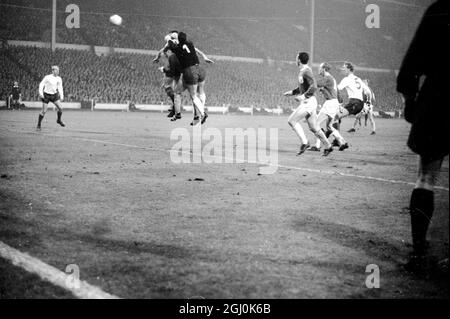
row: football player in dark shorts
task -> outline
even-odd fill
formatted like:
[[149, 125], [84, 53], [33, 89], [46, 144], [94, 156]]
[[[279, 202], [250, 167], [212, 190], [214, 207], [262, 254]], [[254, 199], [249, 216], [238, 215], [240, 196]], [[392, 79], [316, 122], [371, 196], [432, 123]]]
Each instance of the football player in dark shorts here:
[[364, 106], [364, 102], [358, 99], [351, 98], [347, 103], [347, 104], [343, 106], [348, 112], [348, 115], [356, 115], [360, 113], [363, 110]]
[[[447, 1], [439, 0], [432, 4], [426, 11], [404, 58], [397, 79], [397, 91], [403, 95], [405, 107], [404, 112], [406, 121], [412, 124], [407, 144], [412, 151], [419, 155], [418, 179], [411, 196], [409, 208], [410, 212], [413, 249], [409, 262], [405, 266], [406, 270], [415, 273], [428, 273], [433, 269], [427, 254], [427, 232], [434, 210], [434, 186], [438, 180], [443, 160], [449, 153], [449, 144], [447, 138], [448, 129], [450, 124], [447, 99], [448, 81], [448, 73], [429, 61], [447, 61], [450, 52], [448, 46], [443, 46], [441, 39], [449, 38], [449, 7]], [[448, 254], [443, 261], [441, 270], [448, 269]], [[424, 77], [423, 84], [419, 85], [422, 77]]]
[[62, 113], [62, 107], [61, 103], [64, 99], [64, 95], [62, 81], [61, 77], [59, 75], [59, 67], [55, 65], [56, 66], [52, 66], [52, 74], [46, 75], [39, 85], [39, 95], [43, 103], [42, 111], [39, 115], [38, 121], [37, 130], [41, 130], [41, 123], [44, 117], [48, 107], [48, 103], [51, 102], [56, 106], [57, 110], [57, 123], [64, 128], [65, 124], [61, 121]]

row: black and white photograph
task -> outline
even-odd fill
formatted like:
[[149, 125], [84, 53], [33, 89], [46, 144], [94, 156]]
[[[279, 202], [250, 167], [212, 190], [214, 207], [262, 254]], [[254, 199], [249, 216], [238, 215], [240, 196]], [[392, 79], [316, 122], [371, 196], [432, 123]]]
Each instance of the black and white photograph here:
[[123, 299], [172, 300], [163, 318], [281, 318], [276, 301], [322, 299], [449, 299], [449, 102], [445, 92], [449, 87], [449, 2], [443, 0], [0, 0], [0, 300], [23, 299]]

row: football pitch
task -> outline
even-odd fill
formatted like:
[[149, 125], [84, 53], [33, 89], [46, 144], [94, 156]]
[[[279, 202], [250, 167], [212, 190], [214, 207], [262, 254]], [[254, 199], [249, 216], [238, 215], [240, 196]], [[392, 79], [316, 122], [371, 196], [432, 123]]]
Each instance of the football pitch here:
[[[165, 113], [65, 111], [63, 117], [67, 127], [57, 126], [55, 112], [48, 112], [40, 132], [35, 131], [38, 111], [3, 111], [0, 116], [0, 241], [62, 271], [69, 265], [77, 265], [81, 280], [121, 298], [449, 298], [448, 283], [441, 278], [421, 278], [405, 272], [400, 265], [406, 262], [411, 248], [410, 221], [407, 208], [416, 176], [417, 157], [405, 146], [410, 126], [402, 119], [377, 119], [377, 135], [370, 136], [370, 127], [363, 127], [355, 133], [346, 133], [354, 118], [344, 119], [341, 129], [351, 148], [343, 152], [336, 150], [328, 157], [312, 151], [297, 157], [298, 139], [287, 123], [287, 116], [211, 115], [203, 128], [216, 128], [223, 132], [228, 128], [278, 128], [278, 161], [275, 174], [260, 174], [258, 163], [173, 163], [170, 150], [176, 142], [170, 139], [171, 131], [178, 126], [190, 130], [191, 114], [185, 113], [180, 121], [170, 122]], [[0, 298], [65, 298], [73, 296], [67, 290], [54, 286], [0, 257]], [[448, 156], [444, 162], [435, 195], [436, 207], [429, 234], [433, 255], [437, 258], [448, 255], [449, 227]], [[377, 265], [380, 277], [380, 288], [367, 288], [367, 265]]]

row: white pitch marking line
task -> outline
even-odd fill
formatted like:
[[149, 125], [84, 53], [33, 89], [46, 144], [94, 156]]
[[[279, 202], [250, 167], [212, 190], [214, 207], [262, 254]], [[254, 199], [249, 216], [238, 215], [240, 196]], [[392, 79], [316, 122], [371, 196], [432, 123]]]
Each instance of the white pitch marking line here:
[[[381, 178], [369, 176], [359, 175], [334, 171], [314, 169], [291, 166], [280, 164], [273, 165], [273, 164], [262, 163], [257, 161], [249, 161], [243, 160], [244, 163], [267, 166], [273, 166], [279, 168], [292, 169], [302, 171], [312, 172], [316, 173], [332, 175], [338, 175], [342, 176], [362, 179], [382, 182], [394, 184], [401, 184], [411, 186], [415, 186], [415, 182], [408, 182], [404, 181]], [[129, 144], [118, 143], [114, 142], [92, 139], [70, 136], [64, 136], [52, 134], [44, 133], [40, 133], [30, 132], [38, 135], [43, 135], [55, 137], [66, 137], [78, 140], [100, 143], [133, 148], [148, 150], [160, 151], [167, 152], [180, 152], [183, 154], [192, 154], [191, 152], [187, 152], [148, 147]], [[228, 158], [223, 156], [219, 156], [209, 155], [210, 158], [215, 158], [225, 160], [236, 160], [233, 158]], [[433, 187], [438, 190], [449, 191], [449, 187], [438, 186]]]
[[56, 268], [45, 263], [38, 259], [17, 250], [0, 241], [0, 256], [12, 262], [12, 264], [21, 268], [31, 273], [35, 273], [42, 279], [71, 292], [75, 296], [82, 299], [119, 299], [121, 298], [105, 292], [99, 288], [84, 281], [79, 281], [80, 285], [79, 288], [71, 288], [65, 283], [69, 280], [73, 280], [70, 276]]
[[[258, 162], [258, 161], [243, 161], [247, 163], [259, 165], [272, 166], [279, 168], [291, 169], [310, 172], [332, 175], [340, 175], [340, 176], [356, 178], [370, 180], [395, 184], [400, 184], [412, 186], [415, 186], [415, 183], [398, 180], [394, 180], [388, 179], [369, 176], [359, 175], [348, 173], [344, 173], [335, 171], [331, 171], [315, 169], [304, 168], [300, 167], [277, 164], [276, 165]], [[172, 152], [180, 152], [183, 154], [193, 154], [188, 152], [147, 147], [127, 144], [118, 143], [98, 140], [84, 138], [70, 137], [72, 138], [80, 140], [95, 142], [108, 144], [127, 147], [152, 150]], [[208, 155], [212, 158], [227, 160], [236, 160], [233, 158], [229, 158], [220, 156]], [[440, 186], [435, 186], [435, 188], [440, 190], [449, 191], [449, 188], [444, 187]]]

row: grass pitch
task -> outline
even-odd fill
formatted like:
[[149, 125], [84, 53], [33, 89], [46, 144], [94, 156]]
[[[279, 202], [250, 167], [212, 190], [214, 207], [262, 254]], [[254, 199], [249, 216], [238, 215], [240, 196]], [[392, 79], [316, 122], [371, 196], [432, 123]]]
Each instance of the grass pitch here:
[[[63, 271], [68, 264], [78, 264], [82, 279], [112, 294], [125, 298], [373, 298], [449, 298], [448, 285], [440, 278], [420, 278], [404, 272], [401, 266], [407, 259], [411, 243], [409, 216], [406, 209], [416, 174], [417, 157], [405, 146], [409, 127], [403, 120], [377, 120], [378, 134], [371, 137], [369, 127], [345, 135], [352, 147], [344, 152], [334, 151], [327, 159], [313, 151], [297, 157], [298, 141], [284, 116], [211, 115], [204, 127], [229, 128], [279, 128], [279, 166], [275, 175], [259, 175], [259, 165], [246, 163], [236, 164], [173, 164], [169, 151], [175, 142], [170, 140], [170, 131], [176, 127], [188, 127], [192, 115], [184, 113], [182, 120], [173, 123], [160, 113], [141, 113], [66, 111], [63, 117], [67, 128], [57, 126], [54, 112], [47, 113], [41, 133], [35, 131], [38, 111], [0, 111], [0, 240]], [[31, 280], [19, 269], [1, 259], [0, 298], [31, 297], [67, 297], [64, 292], [35, 278]], [[436, 211], [429, 234], [434, 256], [448, 256], [448, 190], [436, 190]], [[367, 289], [365, 267], [374, 263], [380, 267], [380, 289]], [[444, 162], [439, 185], [448, 189], [448, 157]], [[353, 119], [344, 119], [342, 131], [349, 129]]]

